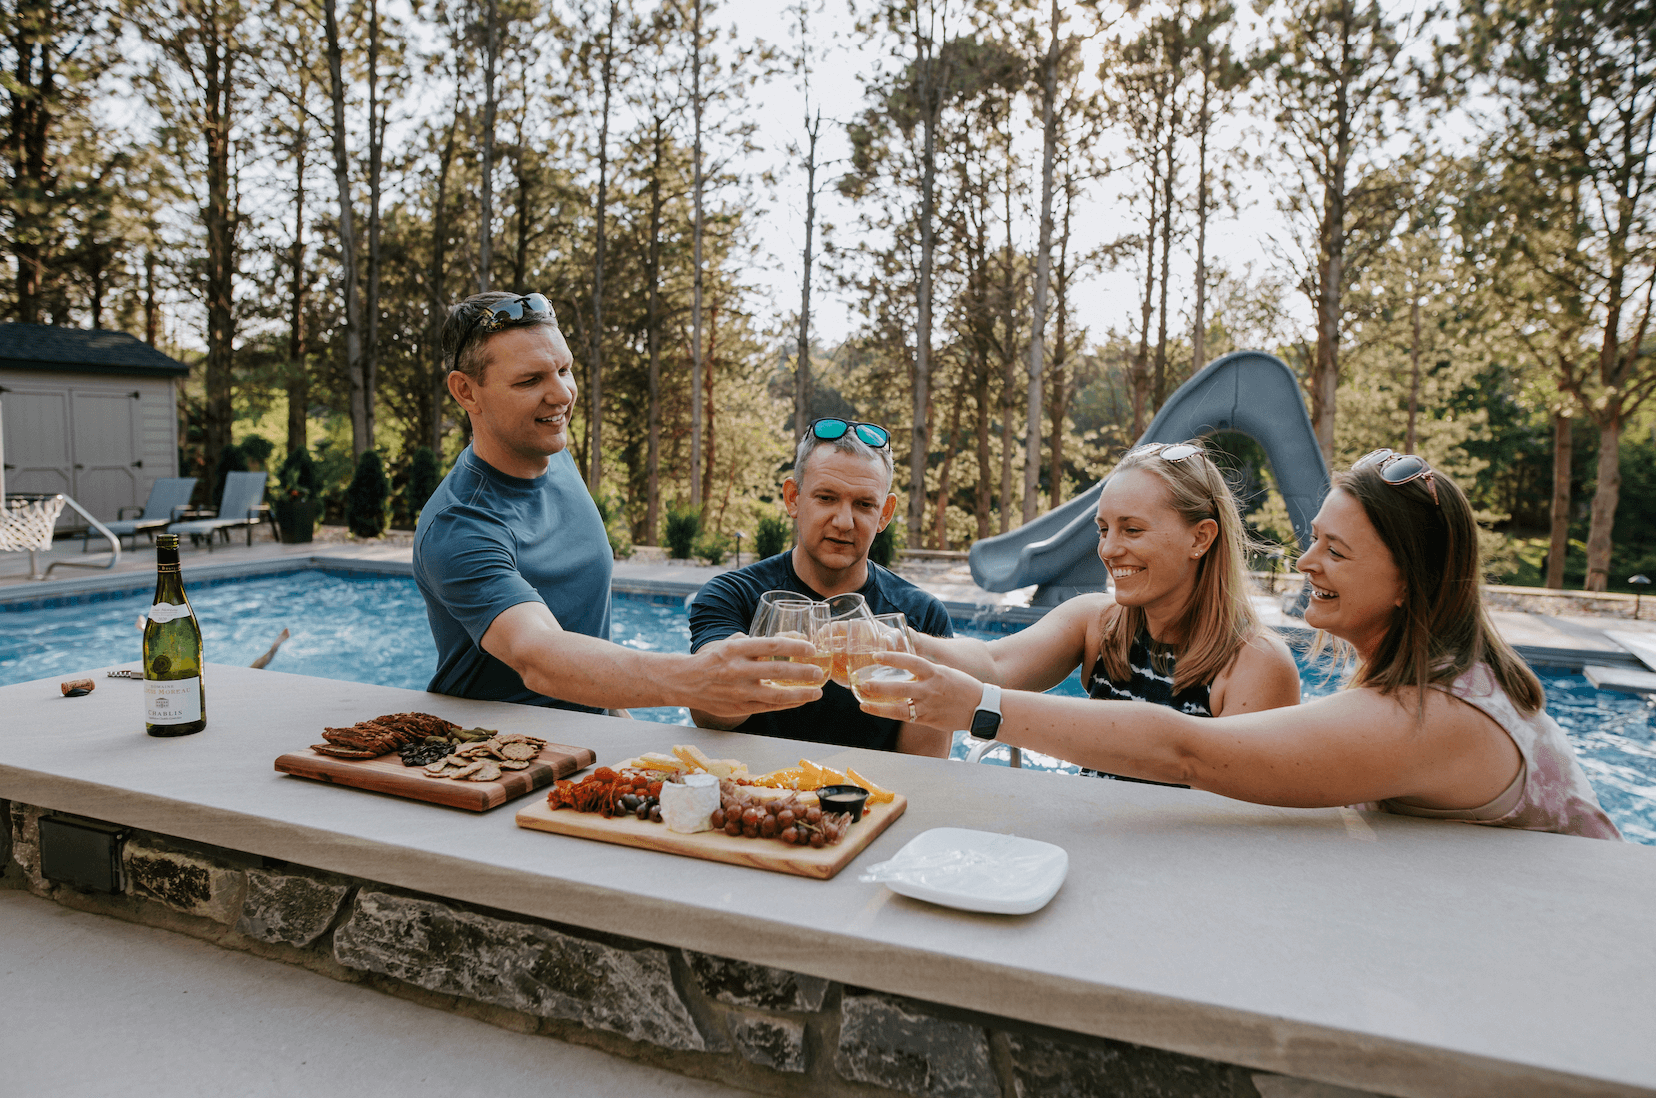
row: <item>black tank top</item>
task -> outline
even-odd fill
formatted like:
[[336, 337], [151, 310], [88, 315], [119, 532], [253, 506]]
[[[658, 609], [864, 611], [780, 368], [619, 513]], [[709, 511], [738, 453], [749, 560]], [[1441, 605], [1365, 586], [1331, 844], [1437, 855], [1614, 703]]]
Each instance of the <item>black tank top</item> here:
[[[1088, 684], [1088, 696], [1097, 700], [1144, 701], [1173, 708], [1184, 714], [1212, 717], [1210, 701], [1211, 682], [1194, 684], [1181, 691], [1174, 691], [1176, 657], [1171, 647], [1152, 642], [1147, 631], [1141, 629], [1129, 647], [1129, 674], [1123, 682], [1110, 678], [1101, 655], [1095, 662]], [[1163, 783], [1111, 774], [1083, 768], [1081, 775], [1181, 788], [1189, 788], [1175, 783]]]

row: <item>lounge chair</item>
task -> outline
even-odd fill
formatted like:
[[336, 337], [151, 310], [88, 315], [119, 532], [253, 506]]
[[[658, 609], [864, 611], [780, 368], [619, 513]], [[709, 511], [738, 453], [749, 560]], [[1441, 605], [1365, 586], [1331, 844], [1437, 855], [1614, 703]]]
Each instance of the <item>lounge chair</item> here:
[[266, 472], [231, 472], [227, 474], [217, 517], [169, 524], [168, 532], [191, 536], [192, 544], [199, 544], [199, 539], [205, 537], [211, 552], [215, 534], [223, 532], [227, 542], [229, 529], [239, 526], [247, 527], [247, 545], [252, 546], [253, 528], [262, 520], [261, 509], [267, 478]]
[[[196, 477], [160, 478], [153, 484], [147, 501], [140, 515], [133, 519], [126, 519], [123, 513], [132, 507], [119, 508], [117, 520], [104, 524], [118, 537], [132, 537], [135, 548], [137, 534], [147, 534], [152, 542], [155, 534], [161, 532], [186, 509], [197, 481]], [[92, 531], [89, 527], [82, 535], [82, 552], [86, 550], [88, 538]]]

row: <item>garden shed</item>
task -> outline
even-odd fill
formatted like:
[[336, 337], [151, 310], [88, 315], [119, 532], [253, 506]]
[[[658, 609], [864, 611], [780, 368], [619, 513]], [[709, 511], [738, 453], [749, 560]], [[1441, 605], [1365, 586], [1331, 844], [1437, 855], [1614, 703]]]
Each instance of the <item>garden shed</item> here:
[[5, 469], [0, 485], [6, 494], [65, 493], [101, 520], [113, 520], [119, 508], [143, 505], [155, 479], [178, 476], [178, 386], [188, 374], [188, 367], [125, 332], [16, 323], [0, 323], [0, 445]]

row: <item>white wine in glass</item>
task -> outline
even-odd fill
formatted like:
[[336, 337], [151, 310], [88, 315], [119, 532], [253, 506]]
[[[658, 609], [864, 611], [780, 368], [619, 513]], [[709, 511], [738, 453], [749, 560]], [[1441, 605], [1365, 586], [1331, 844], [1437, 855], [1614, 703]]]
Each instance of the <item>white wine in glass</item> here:
[[826, 629], [826, 643], [819, 642], [819, 646], [829, 648], [833, 655], [831, 678], [838, 685], [849, 690], [851, 685], [847, 657], [848, 622], [854, 619], [872, 621], [873, 615], [863, 595], [853, 592], [835, 596], [827, 601], [830, 616]]
[[872, 705], [861, 689], [864, 684], [914, 682], [915, 676], [908, 670], [876, 663], [875, 656], [881, 652], [902, 652], [914, 654], [903, 613], [876, 615], [871, 621], [853, 620], [848, 626], [847, 655], [851, 688], [858, 701], [866, 706], [865, 711], [884, 718], [907, 721], [909, 717], [909, 698], [882, 699]]
[[790, 675], [786, 668], [809, 664], [821, 669], [825, 679], [833, 660], [832, 652], [818, 643], [829, 614], [826, 603], [802, 602], [773, 602], [767, 615], [761, 625], [764, 636], [802, 640], [812, 644], [815, 650], [812, 656], [801, 658], [773, 657], [783, 664], [766, 684], [785, 687], [818, 685], [821, 680], [816, 676]]

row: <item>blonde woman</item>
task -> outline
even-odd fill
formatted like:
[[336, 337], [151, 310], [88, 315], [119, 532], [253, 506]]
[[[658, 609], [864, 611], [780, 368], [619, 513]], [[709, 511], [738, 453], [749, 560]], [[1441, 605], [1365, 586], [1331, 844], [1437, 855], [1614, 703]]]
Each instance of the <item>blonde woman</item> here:
[[1312, 591], [1306, 622], [1353, 646], [1359, 664], [1346, 690], [1274, 713], [1228, 715], [1203, 721], [1158, 706], [1132, 703], [1104, 707], [1037, 694], [997, 691], [958, 672], [902, 653], [883, 653], [880, 661], [914, 671], [918, 682], [867, 687], [874, 704], [899, 693], [911, 695], [917, 721], [939, 728], [971, 727], [981, 735], [1147, 779], [1185, 784], [1241, 800], [1287, 807], [1359, 805], [1398, 814], [1618, 840], [1620, 832], [1602, 809], [1561, 728], [1546, 714], [1542, 686], [1520, 657], [1494, 632], [1482, 604], [1476, 526], [1467, 498], [1451, 480], [1418, 457], [1381, 450], [1338, 475], [1313, 524], [1314, 542], [1298, 564]]
[[1110, 571], [1115, 594], [1080, 595], [1065, 602], [1028, 629], [994, 642], [915, 636], [916, 650], [928, 659], [960, 669], [981, 681], [1016, 690], [1043, 691], [1063, 681], [1078, 665], [1084, 669], [1083, 684], [1093, 699], [1149, 702], [1202, 718], [1291, 706], [1299, 701], [1300, 679], [1286, 644], [1260, 624], [1249, 601], [1244, 554], [1246, 538], [1237, 504], [1221, 472], [1198, 442], [1143, 445], [1126, 454], [1102, 489], [1097, 512], [1099, 555]]

